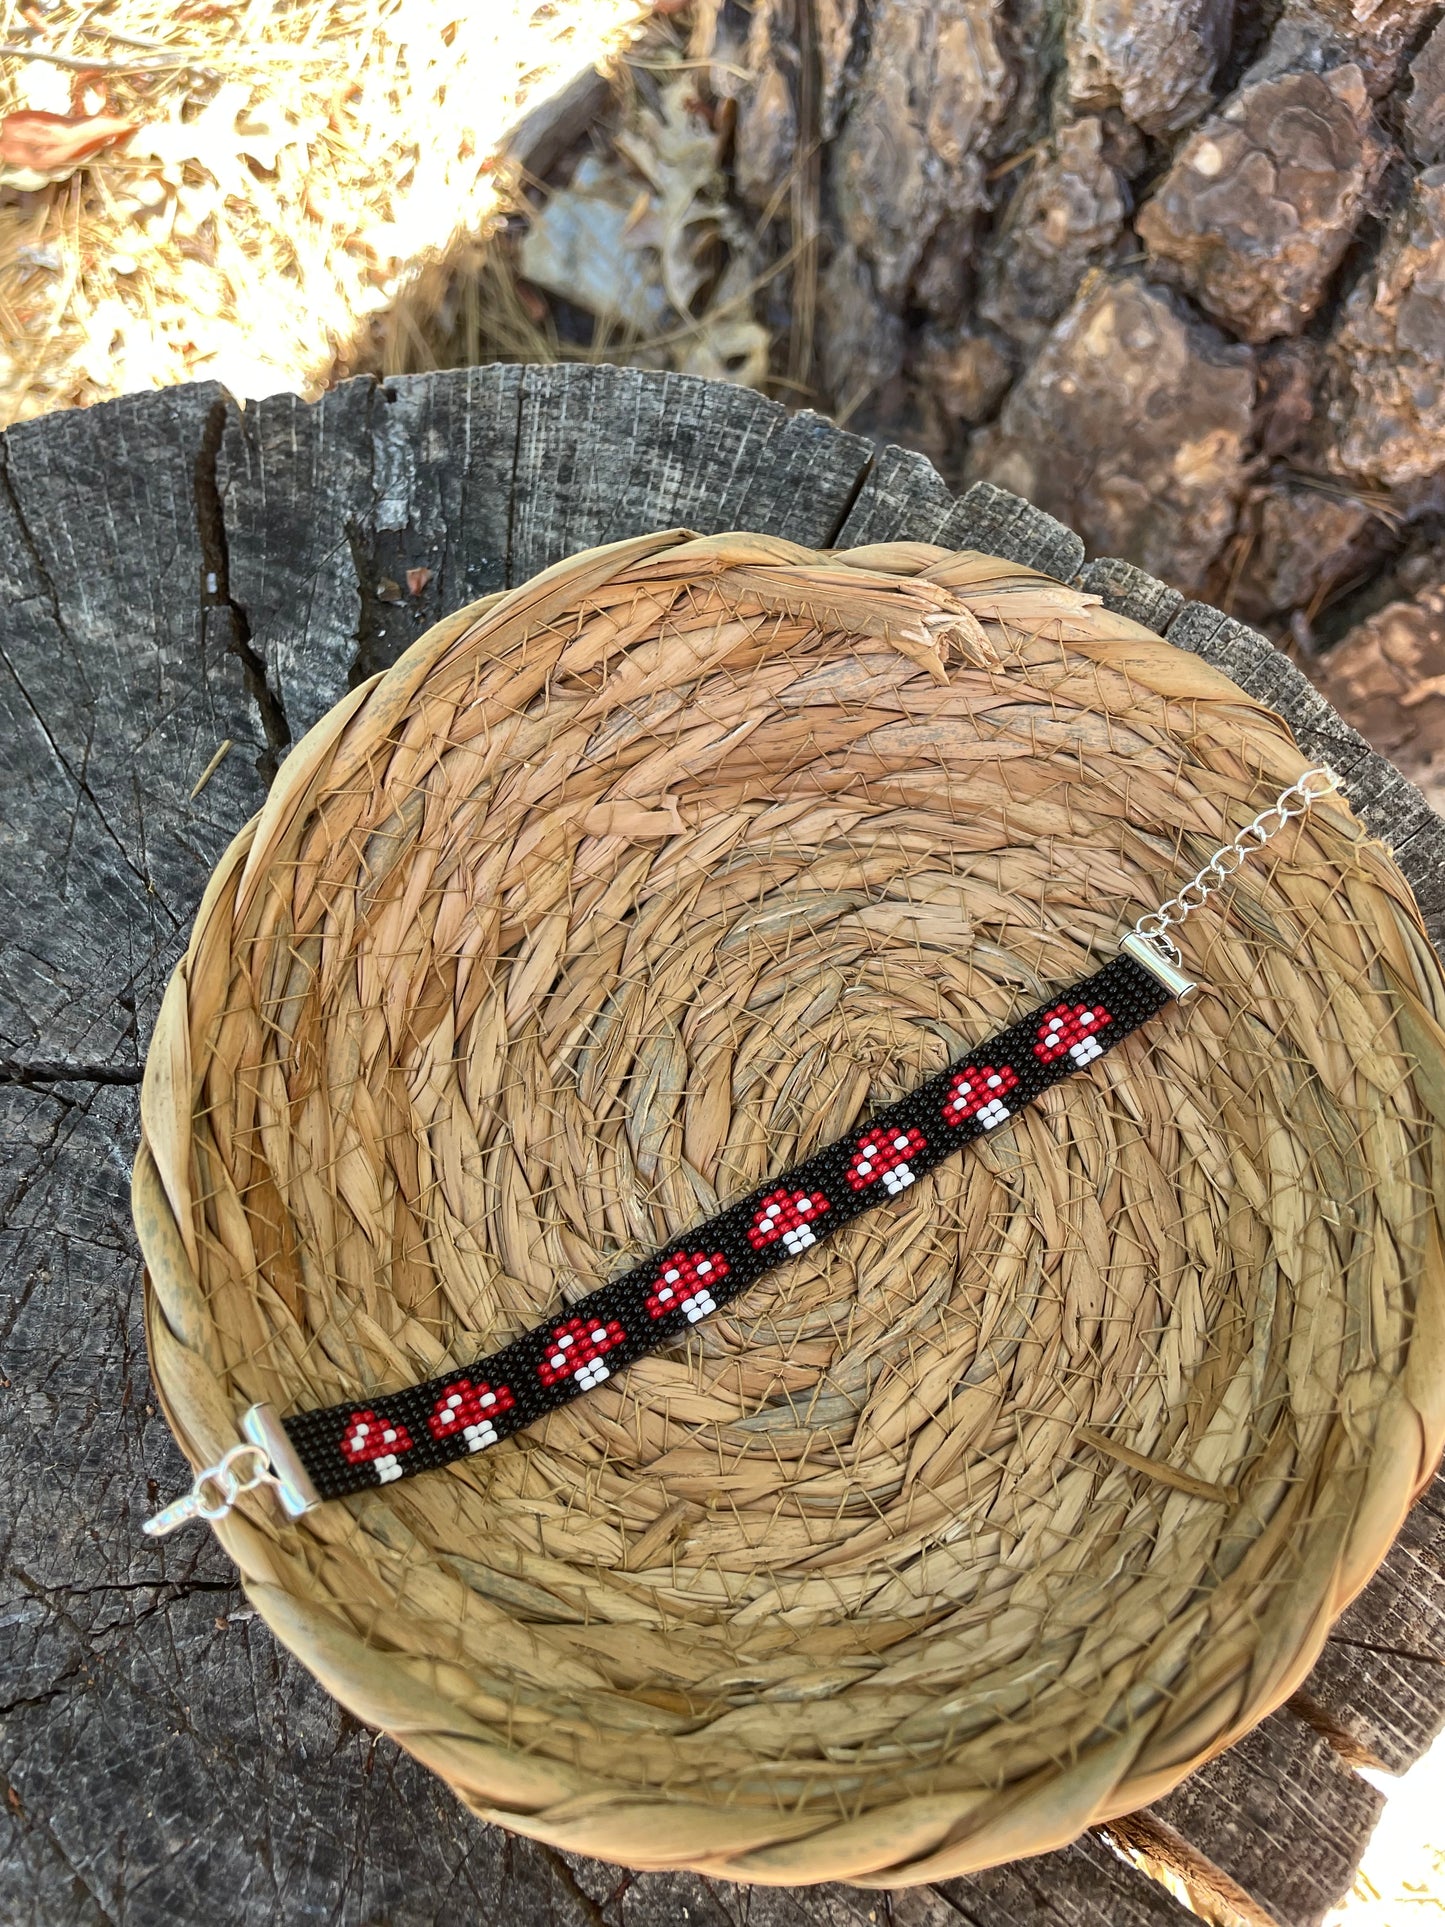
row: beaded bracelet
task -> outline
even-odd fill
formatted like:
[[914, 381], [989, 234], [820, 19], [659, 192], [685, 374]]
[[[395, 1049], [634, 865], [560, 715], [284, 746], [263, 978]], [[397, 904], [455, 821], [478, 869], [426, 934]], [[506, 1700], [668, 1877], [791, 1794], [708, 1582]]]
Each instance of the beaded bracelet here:
[[198, 1475], [191, 1490], [145, 1523], [144, 1532], [158, 1536], [193, 1518], [219, 1520], [243, 1492], [270, 1485], [287, 1513], [296, 1518], [321, 1503], [469, 1458], [605, 1382], [637, 1359], [677, 1341], [772, 1269], [823, 1242], [861, 1214], [895, 1199], [954, 1151], [1001, 1126], [1062, 1079], [1089, 1067], [1170, 1002], [1194, 990], [1169, 931], [1190, 916], [1280, 830], [1342, 784], [1331, 770], [1310, 768], [1166, 903], [1139, 921], [1118, 946], [1122, 953], [813, 1156], [760, 1187], [675, 1243], [478, 1361], [406, 1389], [280, 1418], [269, 1404], [253, 1405], [242, 1418], [243, 1441]]

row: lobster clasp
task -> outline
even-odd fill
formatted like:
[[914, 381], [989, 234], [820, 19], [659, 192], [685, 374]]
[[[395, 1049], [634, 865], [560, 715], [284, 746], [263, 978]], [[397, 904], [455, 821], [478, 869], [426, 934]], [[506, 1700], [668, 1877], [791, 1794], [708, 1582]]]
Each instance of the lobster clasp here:
[[144, 1522], [142, 1529], [148, 1536], [161, 1537], [193, 1520], [216, 1521], [228, 1515], [242, 1493], [270, 1485], [287, 1515], [296, 1519], [321, 1501], [271, 1405], [259, 1403], [249, 1407], [240, 1424], [246, 1440], [230, 1448], [217, 1463], [197, 1474], [191, 1489]]

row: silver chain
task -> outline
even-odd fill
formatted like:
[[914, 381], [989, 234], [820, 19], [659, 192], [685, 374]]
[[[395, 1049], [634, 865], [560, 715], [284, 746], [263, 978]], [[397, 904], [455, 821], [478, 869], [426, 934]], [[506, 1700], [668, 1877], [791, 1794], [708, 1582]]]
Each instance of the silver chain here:
[[1178, 959], [1178, 949], [1165, 932], [1180, 924], [1222, 889], [1252, 855], [1258, 852], [1292, 820], [1304, 817], [1319, 799], [1344, 787], [1341, 778], [1325, 765], [1309, 769], [1238, 833], [1230, 843], [1223, 845], [1177, 894], [1137, 921], [1134, 933], [1156, 944]]

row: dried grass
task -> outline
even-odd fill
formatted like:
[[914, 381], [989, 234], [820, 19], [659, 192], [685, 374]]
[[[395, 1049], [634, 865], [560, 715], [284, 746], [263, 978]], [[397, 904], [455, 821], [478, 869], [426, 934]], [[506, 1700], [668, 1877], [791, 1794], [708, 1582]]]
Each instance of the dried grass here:
[[[801, 297], [807, 278], [794, 263], [811, 262], [812, 249], [777, 244], [771, 209], [751, 225], [733, 204], [721, 156], [727, 140], [703, 95], [716, 63], [674, 45], [663, 21], [639, 51], [618, 62], [606, 139], [595, 140], [566, 183], [547, 188], [530, 181], [514, 200], [520, 244], [514, 248], [484, 236], [467, 238], [415, 278], [376, 320], [372, 349], [355, 364], [384, 376], [499, 361], [612, 363], [787, 390], [800, 400], [806, 385], [770, 368], [772, 341], [755, 314], [768, 284], [791, 272], [791, 292]], [[569, 333], [560, 333], [547, 297], [559, 297], [573, 313]], [[803, 338], [790, 327], [790, 344]]]
[[492, 162], [507, 128], [570, 75], [621, 50], [641, 13], [640, 0], [493, 0], [469, 8], [453, 0], [238, 0], [237, 5], [133, 0], [109, 10], [59, 0], [48, 8], [7, 8], [0, 42], [16, 50], [0, 56], [0, 118], [19, 110], [119, 114], [139, 130], [64, 179], [36, 186], [28, 174], [0, 169], [0, 426], [54, 408], [192, 379], [216, 378], [243, 397], [290, 388], [314, 396], [334, 373], [369, 354], [368, 329], [443, 254], [479, 248], [506, 197]]
[[[753, 1880], [904, 1884], [1043, 1849], [1155, 1797], [1295, 1688], [1336, 1613], [1381, 1558], [1444, 1435], [1445, 981], [1402, 877], [1341, 804], [1326, 804], [1190, 927], [1189, 958], [1210, 989], [819, 1253], [774, 1274], [695, 1336], [478, 1460], [285, 1522], [253, 1500], [219, 1528], [258, 1611], [338, 1697], [436, 1768], [479, 1814], [585, 1854]], [[1303, 766], [1282, 724], [1213, 671], [1076, 593], [1007, 563], [908, 544], [822, 557], [764, 537], [669, 534], [584, 554], [443, 624], [294, 748], [264, 809], [217, 869], [151, 1046], [136, 1185], [153, 1367], [172, 1424], [197, 1465], [231, 1442], [244, 1404], [320, 1405], [417, 1380], [489, 1349], [656, 1247], [1069, 980]]]

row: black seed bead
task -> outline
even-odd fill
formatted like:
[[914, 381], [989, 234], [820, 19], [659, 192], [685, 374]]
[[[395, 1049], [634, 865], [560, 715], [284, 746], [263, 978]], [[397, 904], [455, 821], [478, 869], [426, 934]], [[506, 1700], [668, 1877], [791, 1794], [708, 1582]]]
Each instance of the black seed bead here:
[[[634, 1360], [675, 1342], [692, 1328], [685, 1311], [675, 1307], [654, 1318], [647, 1306], [663, 1266], [676, 1254], [721, 1254], [727, 1269], [707, 1286], [718, 1310], [792, 1255], [782, 1235], [758, 1246], [749, 1235], [765, 1202], [776, 1193], [821, 1199], [826, 1207], [806, 1220], [813, 1248], [865, 1211], [889, 1201], [881, 1173], [858, 1187], [849, 1179], [862, 1144], [876, 1133], [910, 1137], [905, 1163], [915, 1182], [954, 1151], [987, 1131], [974, 1115], [956, 1121], [944, 1112], [961, 1074], [988, 1067], [1013, 1075], [1007, 1092], [1009, 1116], [1080, 1068], [1066, 1051], [1044, 1062], [1036, 1048], [1041, 1027], [1059, 1008], [1103, 1009], [1108, 1019], [1094, 1039], [1102, 1055], [1170, 1002], [1170, 992], [1131, 958], [1119, 955], [1092, 976], [1070, 987], [808, 1160], [763, 1185], [669, 1247], [488, 1356], [418, 1386], [288, 1417], [284, 1427], [322, 1498], [334, 1498], [383, 1484], [373, 1459], [349, 1460], [341, 1445], [359, 1420], [392, 1428], [410, 1443], [396, 1453], [393, 1477], [409, 1476], [469, 1457], [471, 1450], [460, 1423], [438, 1438], [430, 1423], [440, 1404], [455, 1392], [465, 1398], [485, 1383], [499, 1400], [486, 1414], [497, 1443], [584, 1393], [571, 1368], [548, 1384], [541, 1374], [557, 1351], [557, 1332], [576, 1323], [584, 1349], [586, 1331], [616, 1325], [621, 1335], [599, 1352], [608, 1381]], [[512, 1402], [501, 1410], [503, 1386]]]

